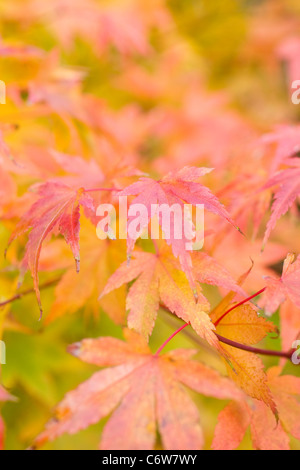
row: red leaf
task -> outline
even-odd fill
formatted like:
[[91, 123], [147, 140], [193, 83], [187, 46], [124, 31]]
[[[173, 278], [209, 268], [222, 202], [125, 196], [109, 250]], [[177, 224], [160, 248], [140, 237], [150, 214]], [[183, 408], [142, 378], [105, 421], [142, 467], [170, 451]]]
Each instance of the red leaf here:
[[[225, 219], [235, 227], [237, 228], [227, 211], [223, 206], [208, 188], [198, 183], [199, 178], [213, 170], [206, 168], [186, 167], [181, 170], [176, 172], [170, 173], [161, 180], [157, 181], [149, 178], [142, 178], [137, 182], [128, 187], [118, 194], [121, 196], [136, 196], [131, 204], [141, 204], [147, 209], [148, 215], [141, 224], [141, 231], [147, 227], [151, 219], [151, 207], [156, 204], [163, 207], [162, 213], [159, 214], [159, 222], [162, 227], [162, 216], [167, 213], [171, 206], [175, 204], [179, 205], [183, 211], [184, 204], [197, 205], [204, 205], [205, 209]], [[168, 245], [171, 245], [174, 256], [179, 258], [182, 267], [188, 276], [193, 288], [193, 279], [191, 271], [191, 262], [189, 253], [187, 251], [186, 246], [189, 241], [185, 236], [184, 223], [184, 217], [182, 217], [181, 228], [175, 222], [175, 217], [170, 219], [170, 234], [165, 234]], [[130, 256], [139, 235], [132, 237], [128, 233], [128, 255]], [[193, 233], [195, 229], [192, 220], [188, 223], [189, 227], [188, 233]], [[181, 237], [175, 236], [180, 228]], [[129, 224], [131, 219], [129, 216]]]
[[267, 287], [262, 304], [265, 307], [266, 313], [270, 315], [276, 312], [280, 305], [288, 298], [300, 309], [300, 256], [295, 260], [295, 254], [289, 254], [285, 261], [282, 275], [280, 279], [276, 279], [269, 277], [266, 278]]
[[31, 229], [26, 249], [25, 257], [23, 261], [23, 268], [25, 272], [29, 268], [33, 278], [35, 291], [40, 309], [42, 314], [41, 300], [39, 288], [38, 275], [39, 262], [42, 246], [47, 237], [57, 230], [62, 235], [70, 246], [74, 256], [76, 263], [77, 270], [79, 270], [80, 264], [79, 242], [80, 222], [80, 206], [89, 211], [94, 210], [93, 201], [91, 197], [83, 192], [84, 190], [75, 191], [67, 186], [57, 183], [46, 183], [38, 187], [38, 191], [39, 199], [24, 216], [19, 223], [15, 231], [10, 238], [9, 244], [18, 237]]
[[264, 247], [268, 240], [272, 231], [275, 227], [276, 223], [280, 217], [287, 213], [287, 212], [292, 206], [300, 194], [300, 164], [297, 158], [293, 158], [288, 161], [291, 167], [278, 173], [268, 181], [264, 187], [265, 189], [277, 186], [275, 193], [275, 201], [272, 207], [272, 214], [268, 224], [263, 243]]

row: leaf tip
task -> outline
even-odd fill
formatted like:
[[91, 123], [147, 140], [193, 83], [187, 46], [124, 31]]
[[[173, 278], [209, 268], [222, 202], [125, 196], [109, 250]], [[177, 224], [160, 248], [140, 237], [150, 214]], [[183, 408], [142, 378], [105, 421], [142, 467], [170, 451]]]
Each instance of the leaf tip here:
[[67, 348], [67, 352], [75, 357], [79, 357], [80, 355], [81, 343], [79, 342], [71, 344]]
[[246, 238], [246, 236], [240, 227], [236, 226], [237, 231]]
[[40, 307], [40, 316], [38, 321], [41, 322], [43, 317], [43, 310], [41, 304]]
[[78, 275], [80, 272], [80, 258], [75, 258], [76, 271]]

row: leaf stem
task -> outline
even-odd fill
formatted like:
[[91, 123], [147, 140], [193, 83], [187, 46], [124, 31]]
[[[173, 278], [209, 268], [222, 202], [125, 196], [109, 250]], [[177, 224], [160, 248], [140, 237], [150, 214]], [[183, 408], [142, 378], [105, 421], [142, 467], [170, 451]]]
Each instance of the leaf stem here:
[[[212, 346], [199, 336], [197, 335], [193, 329], [186, 329], [182, 331], [183, 335], [195, 344], [203, 349], [207, 350], [208, 352], [216, 357], [220, 357], [216, 349], [212, 347]], [[178, 328], [179, 324], [181, 324], [181, 320], [169, 311], [167, 310], [161, 305], [162, 314], [164, 322], [166, 323], [174, 329]]]
[[[8, 300], [7, 300], [0, 303], [0, 308], [2, 308], [11, 303], [15, 301], [19, 300], [25, 296], [26, 296], [35, 292], [36, 291], [32, 288], [17, 294]], [[41, 291], [43, 289], [49, 288], [55, 285], [59, 282], [61, 278], [57, 278], [59, 279], [54, 279], [56, 280], [49, 281], [41, 285], [40, 287]]]
[[154, 357], [158, 357], [162, 351], [171, 340], [178, 334], [188, 326], [191, 324], [187, 323], [183, 325], [168, 338], [160, 347], [154, 355]]
[[237, 308], [252, 300], [252, 299], [256, 297], [262, 293], [266, 290], [266, 287], [265, 287], [259, 291], [246, 299], [235, 305], [223, 314], [214, 324], [217, 327], [222, 320], [230, 313]]

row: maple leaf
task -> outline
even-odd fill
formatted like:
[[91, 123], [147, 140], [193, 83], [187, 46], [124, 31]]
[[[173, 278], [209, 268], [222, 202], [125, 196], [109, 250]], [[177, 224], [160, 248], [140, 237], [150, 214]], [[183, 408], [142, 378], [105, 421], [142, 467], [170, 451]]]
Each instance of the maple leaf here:
[[282, 275], [280, 279], [275, 279], [271, 277], [265, 278], [266, 284], [266, 288], [262, 302], [262, 306], [264, 306], [267, 315], [271, 315], [276, 312], [280, 305], [288, 298], [300, 309], [300, 257], [296, 258], [294, 254], [288, 254], [288, 255], [284, 263]]
[[93, 199], [82, 190], [75, 191], [67, 186], [56, 183], [46, 183], [39, 185], [37, 191], [39, 196], [38, 200], [23, 217], [19, 223], [15, 231], [10, 238], [9, 245], [17, 238], [26, 232], [31, 230], [26, 248], [26, 252], [23, 262], [23, 271], [30, 270], [34, 281], [34, 287], [41, 312], [42, 314], [42, 309], [38, 278], [39, 260], [42, 246], [47, 237], [56, 230], [63, 236], [70, 247], [75, 258], [77, 271], [79, 271], [80, 263], [79, 243], [80, 221], [80, 206], [89, 211], [94, 211]]
[[130, 287], [126, 302], [126, 307], [129, 311], [128, 322], [129, 327], [137, 331], [147, 338], [152, 332], [161, 300], [167, 308], [185, 321], [190, 323], [197, 333], [211, 344], [218, 346], [218, 342], [213, 332], [214, 327], [207, 314], [209, 310], [209, 304], [198, 288], [198, 303], [197, 303], [184, 273], [179, 270], [175, 260], [169, 257], [168, 252], [157, 255], [144, 252], [136, 252], [129, 266], [127, 262], [123, 263], [111, 277], [101, 294], [101, 299], [115, 289], [136, 279], [135, 283]]
[[[228, 305], [233, 295], [231, 292], [211, 314], [212, 321], [217, 325], [216, 331], [218, 335], [234, 342], [247, 345], [255, 345], [265, 338], [268, 333], [277, 331], [274, 325], [263, 318], [258, 316], [257, 312], [249, 305], [243, 305], [233, 310], [224, 317], [224, 312], [228, 311]], [[264, 365], [260, 358], [254, 353], [238, 349], [230, 345], [224, 344], [223, 348], [228, 355], [225, 362], [229, 376], [251, 397], [263, 401], [276, 415], [277, 411], [270, 390], [267, 383], [267, 377], [264, 371]]]
[[[205, 209], [225, 219], [237, 228], [224, 207], [222, 205], [209, 189], [197, 182], [200, 178], [213, 170], [206, 168], [185, 167], [181, 170], [176, 172], [171, 172], [160, 181], [156, 181], [150, 178], [142, 178], [119, 193], [120, 196], [136, 196], [131, 205], [140, 204], [147, 209], [147, 214], [141, 223], [141, 232], [147, 227], [153, 214], [152, 206], [156, 204], [164, 209], [159, 214], [155, 213], [158, 217], [160, 226], [164, 229], [162, 222], [163, 214], [168, 213], [168, 209], [175, 204], [179, 204], [183, 215], [184, 208], [184, 204], [199, 205], [203, 205]], [[176, 217], [170, 217], [170, 234], [165, 234], [166, 242], [171, 245], [174, 256], [179, 258], [182, 267], [188, 276], [193, 287], [193, 280], [191, 272], [191, 265], [190, 256], [186, 249], [187, 243], [191, 241], [186, 237], [185, 223], [188, 224], [188, 233], [194, 233], [194, 226], [192, 220], [185, 222], [186, 217], [182, 217], [181, 228], [176, 223]], [[128, 255], [130, 256], [136, 241], [141, 236], [137, 234], [132, 237], [128, 232]], [[177, 236], [179, 228], [181, 236]], [[129, 217], [129, 224], [132, 218]]]
[[253, 233], [252, 238], [255, 239], [258, 233], [262, 221], [270, 205], [272, 196], [271, 191], [261, 191], [261, 187], [264, 181], [263, 176], [264, 173], [253, 172], [251, 168], [247, 173], [244, 168], [243, 171], [236, 175], [233, 181], [230, 182], [227, 186], [217, 193], [218, 197], [222, 197], [223, 201], [227, 201], [226, 206], [230, 209], [230, 213], [245, 233], [246, 233], [249, 228], [249, 221], [253, 222]]
[[68, 393], [55, 412], [55, 420], [49, 423], [45, 431], [36, 439], [35, 446], [40, 447], [46, 442], [57, 438], [64, 433], [74, 434], [97, 422], [109, 414], [113, 413], [104, 428], [101, 441], [101, 450], [148, 450], [153, 449], [156, 441], [156, 426], [158, 427], [165, 449], [180, 450], [203, 448], [203, 437], [198, 409], [183, 387], [183, 385], [201, 394], [219, 399], [239, 399], [240, 393], [231, 381], [204, 365], [191, 359], [196, 352], [192, 350], [177, 350], [161, 356], [152, 355], [145, 342], [128, 330], [124, 335], [129, 339], [127, 343], [114, 338], [104, 337], [97, 339], [87, 339], [70, 347], [70, 352], [85, 362], [107, 368], [96, 373], [76, 390]]
[[281, 376], [281, 368], [275, 367], [268, 371], [268, 383], [278, 410], [279, 422], [277, 422], [275, 417], [264, 403], [255, 400], [250, 404], [248, 400], [236, 402], [232, 402], [220, 413], [218, 424], [215, 431], [213, 446], [214, 450], [231, 450], [235, 449], [239, 446], [243, 439], [247, 429], [250, 425], [254, 449], [260, 450], [289, 450], [290, 448], [288, 433], [299, 439], [300, 435], [300, 406], [298, 400], [300, 393], [300, 379], [292, 376]]
[[275, 191], [275, 200], [272, 206], [272, 214], [267, 226], [263, 242], [263, 246], [265, 246], [269, 238], [271, 233], [275, 227], [278, 219], [287, 213], [297, 199], [300, 193], [300, 162], [295, 158], [290, 158], [288, 161], [290, 168], [281, 171], [276, 174], [265, 184], [264, 189], [270, 188], [274, 186], [279, 186]]
[[[186, 322], [191, 324], [197, 333], [215, 347], [219, 348], [218, 342], [213, 332], [214, 328], [207, 314], [210, 308], [207, 300], [201, 292], [201, 287], [197, 285], [197, 295], [198, 301], [196, 302], [186, 277], [168, 249], [156, 254], [141, 252], [135, 252], [130, 264], [124, 262], [110, 278], [101, 295], [101, 299], [115, 289], [134, 280], [134, 284], [130, 287], [126, 302], [126, 307], [129, 312], [128, 321], [129, 327], [136, 330], [145, 337], [148, 338], [153, 329], [159, 307], [160, 301], [173, 313]], [[200, 253], [194, 255], [195, 266], [194, 275], [199, 282], [218, 285], [228, 289], [235, 289], [238, 293], [243, 294], [242, 290], [235, 283], [227, 271], [207, 255]]]

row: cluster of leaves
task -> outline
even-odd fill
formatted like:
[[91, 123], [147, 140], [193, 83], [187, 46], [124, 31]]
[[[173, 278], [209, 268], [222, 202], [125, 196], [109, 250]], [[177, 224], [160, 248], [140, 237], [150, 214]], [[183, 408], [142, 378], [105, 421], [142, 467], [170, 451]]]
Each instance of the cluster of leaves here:
[[[266, 0], [255, 5], [217, 0], [196, 6], [194, 1], [138, 0], [55, 0], [49, 5], [39, 0], [13, 0], [0, 4], [0, 77], [7, 85], [7, 104], [0, 107], [0, 239], [7, 258], [1, 262], [0, 337], [7, 345], [7, 365], [2, 367], [0, 398], [7, 427], [7, 447], [64, 448], [96, 445], [101, 433], [100, 449], [226, 449], [245, 448], [282, 450], [300, 447], [300, 372], [290, 361], [300, 334], [300, 266], [299, 247], [300, 143], [299, 110], [289, 102], [290, 82], [300, 78], [300, 15], [296, 2]], [[154, 221], [146, 217], [137, 236], [128, 235], [127, 240], [97, 239], [98, 204], [112, 204], [120, 216], [118, 200], [122, 196], [149, 209], [153, 204], [205, 206], [205, 242], [202, 251], [186, 251], [186, 239], [176, 239], [172, 220], [170, 234], [159, 240], [145, 240], [141, 233]], [[78, 443], [60, 436], [76, 434], [100, 422], [99, 428]], [[4, 439], [4, 421], [0, 417], [0, 448]], [[60, 401], [53, 418], [50, 410]], [[195, 230], [191, 218], [188, 231]], [[116, 225], [127, 223], [119, 217]]]

